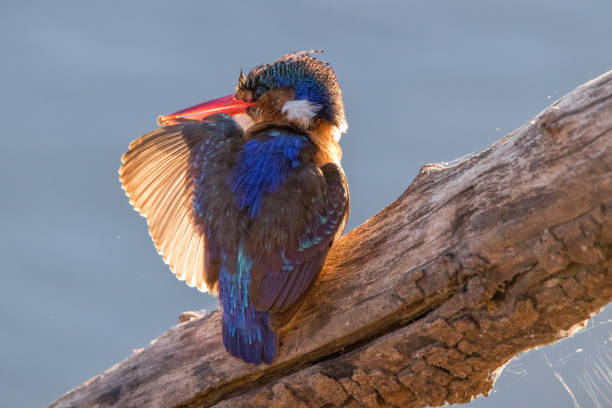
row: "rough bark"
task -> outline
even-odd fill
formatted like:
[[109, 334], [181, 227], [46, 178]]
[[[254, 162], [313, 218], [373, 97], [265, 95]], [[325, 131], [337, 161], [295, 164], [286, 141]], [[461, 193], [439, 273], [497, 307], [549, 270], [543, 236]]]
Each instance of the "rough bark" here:
[[228, 356], [221, 343], [219, 311], [172, 327], [149, 346], [54, 401], [52, 407], [179, 407], [424, 407], [469, 401], [479, 394], [488, 394], [502, 366], [520, 352], [567, 337], [612, 298], [612, 76], [611, 71], [569, 93], [535, 118], [482, 152], [453, 166], [427, 165], [398, 200], [336, 243], [318, 280], [296, 317], [281, 332], [280, 358], [271, 366], [251, 366]]

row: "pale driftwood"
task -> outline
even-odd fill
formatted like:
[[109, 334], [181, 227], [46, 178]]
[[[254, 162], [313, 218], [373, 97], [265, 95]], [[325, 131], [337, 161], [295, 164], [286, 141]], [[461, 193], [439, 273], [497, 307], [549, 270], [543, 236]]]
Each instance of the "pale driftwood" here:
[[333, 249], [322, 274], [294, 320], [281, 333], [280, 355], [275, 365], [255, 367], [227, 356], [220, 339], [220, 315], [218, 311], [169, 329], [151, 345], [54, 401], [52, 407], [211, 407], [383, 407], [421, 407], [468, 401], [478, 394], [488, 394], [500, 367], [519, 352], [566, 337], [592, 314], [612, 300], [612, 82], [612, 71], [572, 91], [532, 120], [481, 153], [453, 166], [427, 165], [401, 197], [363, 225], [342, 238]]

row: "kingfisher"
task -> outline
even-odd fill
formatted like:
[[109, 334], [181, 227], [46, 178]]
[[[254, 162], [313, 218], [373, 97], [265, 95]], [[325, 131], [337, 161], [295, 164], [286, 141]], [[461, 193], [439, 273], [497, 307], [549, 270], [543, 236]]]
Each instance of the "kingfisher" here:
[[288, 323], [298, 309], [319, 273], [332, 244], [343, 233], [349, 209], [348, 185], [341, 164], [340, 138], [347, 128], [341, 89], [330, 65], [313, 56], [319, 49], [288, 54], [273, 63], [256, 66], [245, 76], [241, 70], [235, 93], [159, 117], [157, 129], [133, 141], [123, 156], [119, 173], [122, 186], [135, 209], [146, 218], [150, 235], [157, 250], [176, 277], [191, 286], [218, 296], [222, 314], [222, 339], [227, 352], [251, 364], [274, 363], [278, 349], [278, 329]]

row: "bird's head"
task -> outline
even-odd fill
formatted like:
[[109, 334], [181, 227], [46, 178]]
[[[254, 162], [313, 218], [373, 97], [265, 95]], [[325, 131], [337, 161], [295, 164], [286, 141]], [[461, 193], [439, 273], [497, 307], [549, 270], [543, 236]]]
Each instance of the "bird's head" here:
[[319, 133], [324, 132], [331, 133], [336, 143], [347, 128], [341, 90], [335, 75], [330, 65], [315, 58], [309, 54], [321, 51], [304, 51], [285, 55], [274, 63], [257, 66], [246, 75], [240, 74], [235, 93], [218, 99], [200, 104], [159, 118], [157, 122], [161, 125], [175, 124], [182, 119], [200, 120], [217, 113], [226, 113], [236, 117], [243, 127], [247, 128], [254, 123], [269, 122], [280, 124], [290, 124], [303, 131]]

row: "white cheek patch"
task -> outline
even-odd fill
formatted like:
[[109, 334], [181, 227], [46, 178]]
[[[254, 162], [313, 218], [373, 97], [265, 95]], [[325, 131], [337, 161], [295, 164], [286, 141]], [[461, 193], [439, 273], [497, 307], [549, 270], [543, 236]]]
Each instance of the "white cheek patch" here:
[[281, 112], [286, 115], [287, 119], [295, 121], [305, 128], [310, 126], [312, 118], [315, 117], [321, 108], [321, 106], [306, 100], [292, 100], [287, 102], [282, 106]]

